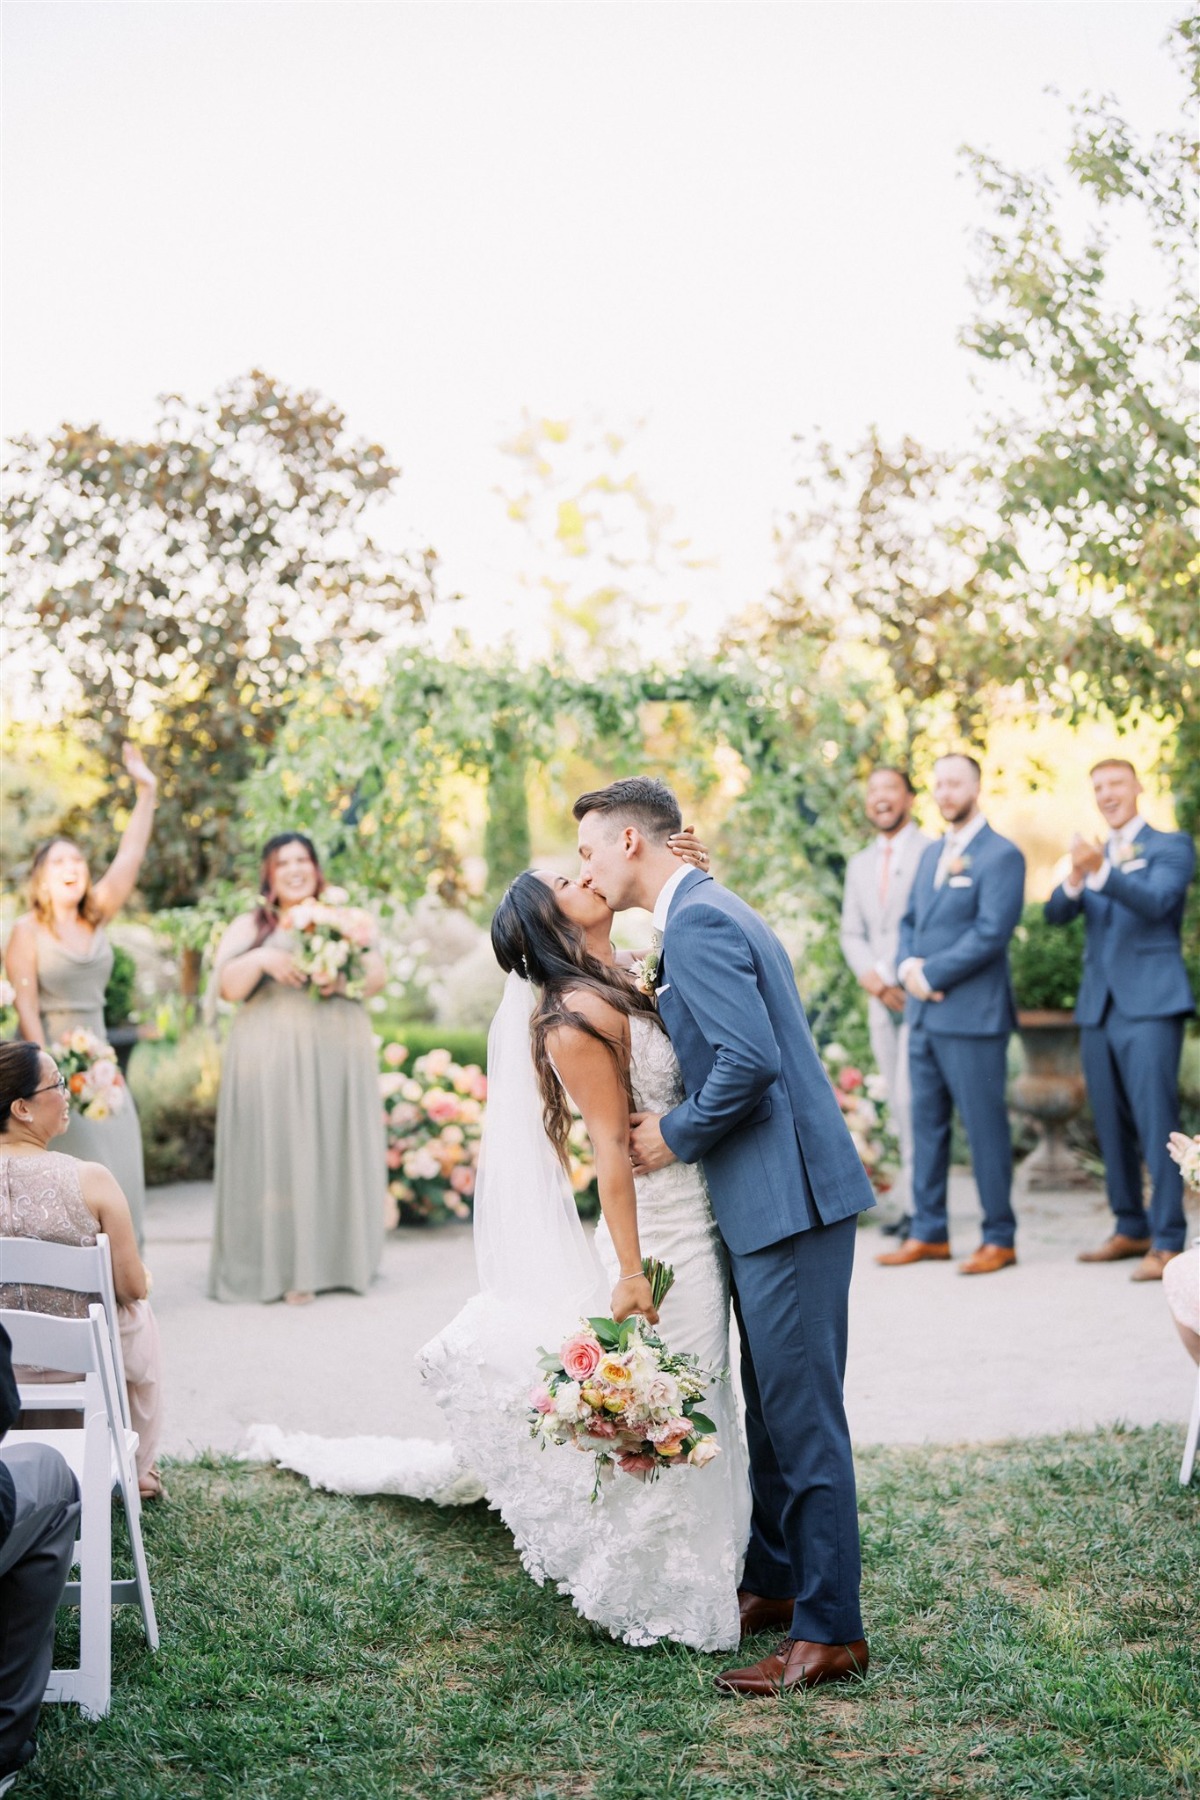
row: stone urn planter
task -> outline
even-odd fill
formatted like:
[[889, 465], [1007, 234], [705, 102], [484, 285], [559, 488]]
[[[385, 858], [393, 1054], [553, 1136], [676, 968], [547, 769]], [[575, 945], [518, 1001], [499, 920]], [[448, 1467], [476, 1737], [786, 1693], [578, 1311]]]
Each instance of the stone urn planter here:
[[1018, 1012], [1018, 1031], [1026, 1066], [1010, 1083], [1009, 1100], [1012, 1107], [1032, 1121], [1038, 1132], [1038, 1142], [1020, 1166], [1021, 1181], [1028, 1191], [1090, 1187], [1093, 1180], [1065, 1139], [1066, 1128], [1081, 1110], [1087, 1093], [1081, 1065], [1079, 1028], [1070, 1012], [1053, 1010], [1022, 1010]]
[[124, 1077], [128, 1078], [128, 1068], [133, 1049], [139, 1040], [141, 1033], [137, 1025], [125, 1024], [120, 1026], [106, 1027], [104, 1034], [107, 1041], [117, 1053], [118, 1065]]

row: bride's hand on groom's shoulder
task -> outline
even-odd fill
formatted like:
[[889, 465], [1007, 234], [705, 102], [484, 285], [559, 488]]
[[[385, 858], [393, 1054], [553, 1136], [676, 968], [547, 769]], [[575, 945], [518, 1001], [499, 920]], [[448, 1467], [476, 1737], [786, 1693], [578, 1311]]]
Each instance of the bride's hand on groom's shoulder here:
[[666, 841], [668, 849], [684, 862], [707, 871], [711, 861], [711, 854], [707, 847], [696, 835], [695, 827], [688, 825], [680, 833], [670, 835]]
[[645, 1175], [667, 1166], [677, 1160], [661, 1134], [661, 1115], [648, 1112], [635, 1112], [630, 1115], [630, 1154], [635, 1176]]

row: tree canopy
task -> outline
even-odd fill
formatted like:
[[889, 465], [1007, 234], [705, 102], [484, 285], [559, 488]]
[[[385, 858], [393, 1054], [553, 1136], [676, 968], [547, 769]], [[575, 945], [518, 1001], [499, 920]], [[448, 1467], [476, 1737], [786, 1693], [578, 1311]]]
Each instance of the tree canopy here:
[[65, 426], [47, 440], [17, 439], [9, 464], [3, 522], [7, 538], [10, 620], [36, 668], [66, 665], [79, 690], [78, 729], [115, 769], [120, 742], [144, 720], [162, 796], [155, 854], [144, 872], [147, 897], [158, 905], [191, 901], [211, 876], [225, 873], [236, 846], [237, 786], [275, 739], [290, 702], [318, 666], [341, 666], [395, 632], [396, 621], [424, 617], [433, 597], [433, 554], [397, 554], [380, 548], [368, 531], [368, 514], [394, 487], [399, 473], [380, 446], [350, 437], [341, 413], [312, 392], [290, 390], [257, 370], [197, 406], [168, 395], [154, 433], [146, 440], [114, 439], [98, 425]]

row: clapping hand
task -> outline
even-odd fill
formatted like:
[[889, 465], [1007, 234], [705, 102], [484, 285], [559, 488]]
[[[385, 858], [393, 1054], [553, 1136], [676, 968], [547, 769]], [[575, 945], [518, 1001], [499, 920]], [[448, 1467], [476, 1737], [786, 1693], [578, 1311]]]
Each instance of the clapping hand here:
[[1089, 874], [1098, 872], [1104, 864], [1104, 853], [1101, 846], [1084, 838], [1081, 834], [1076, 833], [1071, 840], [1069, 848], [1072, 861], [1071, 880], [1074, 885], [1081, 885]]
[[138, 788], [153, 794], [157, 788], [157, 780], [145, 761], [141, 751], [134, 745], [127, 741], [122, 745], [122, 759], [124, 767]]

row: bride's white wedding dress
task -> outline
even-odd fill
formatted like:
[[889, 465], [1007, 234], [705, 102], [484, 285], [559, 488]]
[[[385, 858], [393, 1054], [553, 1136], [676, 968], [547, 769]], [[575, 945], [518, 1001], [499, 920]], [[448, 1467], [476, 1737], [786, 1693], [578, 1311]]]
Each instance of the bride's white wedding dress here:
[[[528, 1431], [528, 1390], [536, 1378], [537, 1347], [554, 1348], [584, 1314], [607, 1313], [618, 1261], [603, 1222], [595, 1232], [603, 1278], [589, 1249], [571, 1249], [579, 1279], [555, 1295], [538, 1279], [539, 1242], [525, 1239], [507, 1267], [506, 1291], [488, 1290], [486, 1248], [479, 1255], [484, 1288], [419, 1355], [421, 1371], [448, 1420], [453, 1448], [418, 1440], [356, 1439], [345, 1445], [340, 1474], [335, 1441], [288, 1439], [261, 1427], [251, 1440], [250, 1453], [274, 1458], [339, 1491], [399, 1493], [446, 1503], [466, 1502], [484, 1492], [511, 1532], [522, 1563], [537, 1582], [553, 1581], [582, 1615], [631, 1645], [648, 1646], [666, 1638], [703, 1651], [732, 1650], [739, 1642], [737, 1590], [751, 1518], [747, 1460], [729, 1376], [729, 1285], [723, 1250], [699, 1166], [675, 1163], [636, 1182], [642, 1251], [672, 1265], [677, 1280], [662, 1304], [658, 1330], [671, 1348], [695, 1353], [704, 1369], [716, 1372], [704, 1407], [717, 1425], [722, 1454], [703, 1468], [679, 1467], [648, 1483], [615, 1471], [591, 1501], [595, 1460], [566, 1446], [538, 1447]], [[632, 1018], [632, 1089], [638, 1109], [664, 1113], [684, 1098], [678, 1065], [668, 1038], [652, 1021]], [[542, 1240], [548, 1265], [566, 1270], [568, 1252]], [[513, 1292], [517, 1269], [527, 1271], [526, 1293]]]

